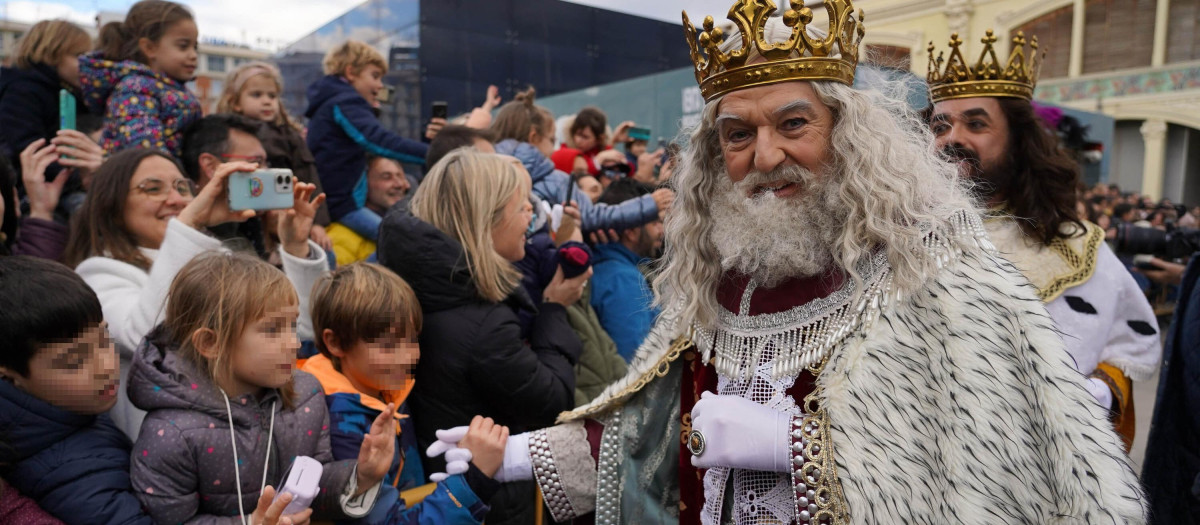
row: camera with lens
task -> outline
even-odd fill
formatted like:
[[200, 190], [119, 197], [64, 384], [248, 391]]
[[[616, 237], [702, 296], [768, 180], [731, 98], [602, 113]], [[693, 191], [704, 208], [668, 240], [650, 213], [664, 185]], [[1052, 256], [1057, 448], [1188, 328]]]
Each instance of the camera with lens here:
[[1137, 227], [1127, 223], [1118, 225], [1115, 241], [1115, 249], [1118, 253], [1137, 254], [1150, 254], [1165, 260], [1177, 260], [1186, 258], [1200, 249], [1200, 229], [1184, 228], [1173, 228], [1165, 231], [1153, 228]]

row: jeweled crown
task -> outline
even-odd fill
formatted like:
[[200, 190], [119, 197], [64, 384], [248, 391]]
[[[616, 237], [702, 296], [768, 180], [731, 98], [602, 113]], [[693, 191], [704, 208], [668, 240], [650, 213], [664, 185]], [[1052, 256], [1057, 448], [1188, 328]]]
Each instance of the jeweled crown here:
[[935, 46], [931, 41], [928, 47], [929, 59], [927, 81], [931, 90], [931, 98], [934, 103], [951, 99], [977, 97], [1010, 97], [1031, 100], [1045, 52], [1040, 55], [1036, 36], [1031, 37], [1028, 59], [1025, 52], [1026, 41], [1023, 31], [1018, 31], [1012, 40], [1012, 46], [1006, 65], [998, 60], [993, 44], [998, 40], [989, 28], [981, 41], [985, 46], [973, 66], [967, 63], [960, 47], [963, 43], [954, 32], [949, 42], [950, 52], [947, 60], [940, 51], [935, 60], [934, 53]]
[[[791, 29], [790, 38], [786, 42], [768, 43], [764, 35], [768, 19], [777, 10], [773, 0], [738, 0], [726, 15], [737, 27], [742, 43], [741, 48], [725, 53], [719, 49], [726, 36], [720, 27], [715, 27], [712, 15], [704, 18], [702, 31], [698, 33], [683, 11], [683, 26], [695, 68], [694, 72], [704, 99], [708, 102], [733, 90], [794, 80], [823, 80], [852, 84], [858, 59], [858, 49], [864, 33], [862, 10], [855, 13], [851, 0], [823, 0], [829, 16], [828, 34], [822, 39], [814, 39], [805, 30], [813, 19], [813, 12], [799, 0], [789, 0], [790, 8], [782, 13], [782, 23]], [[761, 57], [764, 62], [747, 63], [752, 57]]]

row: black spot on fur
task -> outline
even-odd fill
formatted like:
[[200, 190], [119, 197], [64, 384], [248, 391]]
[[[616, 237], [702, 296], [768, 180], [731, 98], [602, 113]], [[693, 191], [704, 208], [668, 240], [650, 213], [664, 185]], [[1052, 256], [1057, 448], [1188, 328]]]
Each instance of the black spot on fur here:
[[1065, 300], [1072, 310], [1080, 313], [1093, 315], [1097, 314], [1097, 311], [1093, 305], [1080, 297], [1076, 296], [1065, 296]]
[[1132, 320], [1127, 322], [1128, 326], [1136, 332], [1142, 335], [1153, 335], [1157, 333], [1157, 329], [1148, 323], [1141, 321]]

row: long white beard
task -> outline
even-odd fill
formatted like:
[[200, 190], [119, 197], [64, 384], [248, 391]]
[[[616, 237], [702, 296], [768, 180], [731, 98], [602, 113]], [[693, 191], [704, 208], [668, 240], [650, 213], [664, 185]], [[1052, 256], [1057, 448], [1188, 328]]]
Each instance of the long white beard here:
[[[833, 261], [833, 251], [849, 215], [837, 198], [838, 184], [827, 175], [821, 175], [797, 166], [787, 166], [767, 174], [752, 172], [736, 185], [724, 174], [718, 175], [718, 187], [710, 205], [711, 218], [714, 222], [711, 240], [719, 253], [723, 270], [735, 270], [755, 279], [764, 286], [773, 286], [789, 278], [814, 276], [826, 270]], [[793, 181], [801, 185], [801, 194], [781, 199], [770, 192], [747, 197], [756, 185], [777, 180]]]

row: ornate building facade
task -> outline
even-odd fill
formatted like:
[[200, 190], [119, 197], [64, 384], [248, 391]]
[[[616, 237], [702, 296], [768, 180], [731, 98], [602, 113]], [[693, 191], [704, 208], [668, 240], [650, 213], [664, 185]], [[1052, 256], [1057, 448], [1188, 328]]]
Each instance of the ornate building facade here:
[[1119, 185], [1121, 189], [1192, 205], [1200, 204], [1200, 0], [869, 0], [860, 5], [866, 12], [867, 35], [865, 43], [877, 62], [891, 59], [896, 67], [909, 69], [923, 77], [928, 67], [927, 45], [933, 41], [942, 50], [954, 32], [974, 50], [988, 28], [1005, 43], [1018, 31], [1037, 36], [1046, 55], [1035, 95], [1036, 101], [1108, 115], [1117, 121], [1109, 150], [1111, 161], [1101, 180]]

